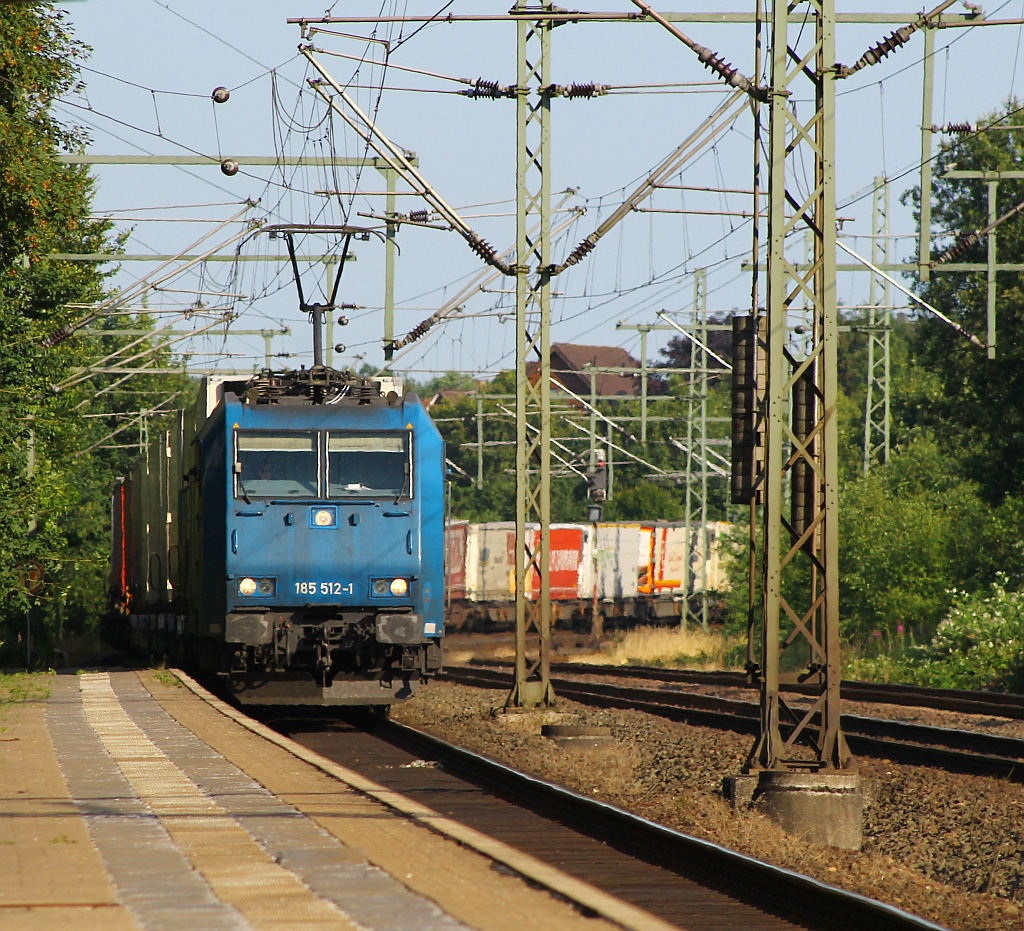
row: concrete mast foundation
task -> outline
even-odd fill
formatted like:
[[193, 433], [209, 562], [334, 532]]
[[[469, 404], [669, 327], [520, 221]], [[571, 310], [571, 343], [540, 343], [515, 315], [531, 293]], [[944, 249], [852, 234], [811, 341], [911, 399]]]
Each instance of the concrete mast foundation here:
[[725, 782], [725, 791], [734, 808], [751, 807], [767, 815], [787, 832], [811, 843], [858, 851], [862, 845], [864, 795], [861, 776], [849, 773], [823, 772], [762, 771], [727, 778]]

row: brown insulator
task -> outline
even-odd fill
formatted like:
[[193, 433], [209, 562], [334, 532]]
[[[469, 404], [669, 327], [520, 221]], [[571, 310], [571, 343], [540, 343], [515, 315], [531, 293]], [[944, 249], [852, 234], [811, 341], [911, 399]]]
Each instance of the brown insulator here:
[[958, 236], [954, 244], [935, 259], [935, 264], [943, 264], [949, 262], [955, 261], [963, 257], [969, 249], [979, 241], [980, 235], [978, 231], [969, 231]]
[[579, 98], [584, 97], [589, 98], [595, 96], [598, 92], [598, 86], [592, 82], [587, 83], [574, 83], [565, 89], [565, 95], [569, 98]]
[[765, 453], [764, 407], [766, 383], [766, 344], [765, 340], [766, 320], [763, 315], [748, 315], [735, 315], [732, 319], [731, 446], [731, 501], [735, 504], [761, 504]]
[[964, 122], [960, 123], [947, 123], [943, 131], [948, 134], [963, 135], [969, 134], [974, 132], [974, 128], [972, 124], [968, 122]]
[[724, 79], [726, 83], [749, 94], [761, 102], [767, 102], [768, 94], [766, 90], [756, 85], [752, 80], [741, 73], [729, 63], [727, 63], [711, 50], [703, 46], [695, 45], [694, 50], [697, 54], [699, 60], [708, 68]]
[[474, 236], [470, 241], [470, 246], [474, 252], [487, 262], [493, 262], [496, 258], [496, 250], [485, 240], [478, 236]]
[[723, 59], [719, 57], [711, 50], [705, 47], [698, 47], [698, 59], [708, 68], [714, 71], [730, 84], [738, 72], [731, 64], [727, 64]]
[[577, 264], [591, 252], [597, 244], [589, 238], [582, 241], [573, 251], [564, 263], [566, 267]]
[[877, 64], [895, 50], [906, 44], [910, 37], [918, 28], [917, 23], [902, 27], [880, 42], [866, 51], [853, 67], [840, 65], [837, 70], [840, 77], [846, 77], [866, 66]]
[[476, 99], [479, 98], [498, 99], [503, 96], [502, 89], [499, 82], [486, 80], [482, 78], [478, 78], [473, 83], [472, 87], [462, 92], [466, 96]]
[[416, 210], [410, 211], [408, 215], [410, 221], [418, 223], [424, 223], [428, 221], [429, 217], [429, 211], [425, 209]]
[[48, 348], [55, 346], [71, 335], [75, 331], [72, 327], [65, 325], [57, 329], [42, 341], [42, 346]]

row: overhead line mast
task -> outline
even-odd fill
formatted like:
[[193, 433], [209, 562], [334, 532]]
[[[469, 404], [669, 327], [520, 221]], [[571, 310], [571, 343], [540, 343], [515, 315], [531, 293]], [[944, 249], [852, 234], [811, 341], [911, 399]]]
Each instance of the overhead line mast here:
[[[833, 0], [805, 0], [771, 5], [772, 67], [770, 85], [764, 87], [682, 33], [675, 24], [684, 22], [759, 23], [762, 13], [657, 13], [642, 0], [632, 0], [640, 12], [583, 13], [519, 1], [508, 14], [381, 17], [325, 17], [295, 19], [306, 35], [320, 23], [516, 21], [518, 30], [519, 72], [515, 88], [492, 88], [517, 100], [517, 190], [518, 246], [514, 265], [507, 266], [493, 250], [481, 250], [456, 217], [440, 212], [483, 258], [517, 280], [517, 675], [509, 705], [547, 704], [555, 697], [547, 675], [550, 646], [550, 601], [546, 575], [550, 510], [550, 279], [591, 252], [607, 223], [581, 242], [562, 264], [551, 265], [547, 168], [551, 98], [563, 90], [550, 84], [547, 62], [552, 28], [570, 22], [657, 23], [674, 35], [738, 94], [770, 109], [769, 213], [767, 462], [762, 476], [766, 503], [761, 667], [751, 670], [762, 684], [762, 735], [750, 758], [752, 769], [786, 775], [849, 770], [850, 757], [839, 724], [836, 414], [836, 354], [838, 325], [835, 295], [836, 254], [834, 152], [835, 81], [874, 64], [906, 43], [913, 31], [950, 24], [960, 25], [981, 15], [942, 17], [954, 0], [944, 0], [929, 13], [836, 14]], [[780, 692], [781, 652], [796, 643], [808, 647], [808, 676], [823, 687], [811, 711], [794, 714], [795, 730], [786, 729]], [[835, 23], [908, 23], [869, 49], [851, 67], [835, 62]], [[803, 270], [785, 256], [785, 238], [799, 226], [807, 226], [814, 240], [813, 261]], [[811, 309], [811, 333], [799, 344], [789, 343], [787, 314], [805, 301]], [[781, 578], [802, 561], [809, 566], [810, 591], [787, 600]], [[801, 119], [789, 103], [794, 86], [805, 85], [815, 105], [809, 119]], [[813, 190], [805, 196], [796, 180], [797, 158], [814, 168]], [[787, 520], [781, 513], [783, 480], [793, 481], [795, 508]], [[539, 597], [529, 606], [525, 587], [532, 568]], [[537, 634], [538, 654], [527, 659], [526, 631]], [[530, 517], [540, 524], [535, 546], [526, 537]], [[810, 758], [794, 753], [805, 738], [813, 744]], [[656, 187], [650, 185], [630, 198], [630, 209]], [[793, 165], [793, 184], [787, 187], [787, 165]]]

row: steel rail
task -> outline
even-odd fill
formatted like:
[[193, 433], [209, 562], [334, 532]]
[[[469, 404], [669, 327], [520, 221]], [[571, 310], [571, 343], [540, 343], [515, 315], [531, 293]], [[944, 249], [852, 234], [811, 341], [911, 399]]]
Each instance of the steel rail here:
[[[951, 771], [1004, 778], [1016, 782], [1024, 782], [1024, 740], [955, 729], [942, 728], [843, 714], [842, 725], [853, 753], [908, 764], [938, 767]], [[757, 735], [760, 731], [759, 707], [758, 703], [665, 689], [645, 689], [551, 678], [559, 696], [592, 705], [641, 711], [681, 722], [727, 729]], [[448, 667], [444, 675], [459, 683], [481, 687], [502, 688], [508, 683], [508, 673], [482, 669], [460, 670]]]
[[734, 895], [787, 919], [797, 919], [812, 928], [936, 929], [940, 926], [902, 910], [736, 852], [712, 842], [696, 838], [611, 805], [519, 771], [405, 725], [390, 722], [377, 730], [378, 734], [424, 758], [436, 758], [447, 772], [510, 795], [515, 802], [634, 856]]
[[[841, 697], [846, 700], [870, 703], [882, 703], [908, 707], [922, 707], [971, 714], [995, 715], [1015, 719], [1024, 719], [1024, 695], [897, 684], [844, 680], [841, 686]], [[566, 673], [623, 677], [705, 685], [754, 689], [745, 673], [724, 671], [705, 672], [701, 671], [637, 666], [596, 665], [573, 663], [552, 663], [551, 670]], [[814, 694], [813, 688], [796, 683], [784, 685], [784, 691], [802, 694]], [[474, 660], [473, 665], [501, 667], [501, 663]]]

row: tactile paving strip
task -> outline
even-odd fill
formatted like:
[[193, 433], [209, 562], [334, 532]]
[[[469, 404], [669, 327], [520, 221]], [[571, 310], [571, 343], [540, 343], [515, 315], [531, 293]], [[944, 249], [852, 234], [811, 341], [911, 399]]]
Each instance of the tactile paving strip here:
[[359, 923], [375, 931], [417, 931], [428, 928], [440, 931], [465, 931], [465, 926], [430, 901], [412, 891], [344, 845], [295, 808], [276, 797], [177, 722], [151, 696], [135, 676], [115, 678], [113, 688], [127, 714], [186, 776], [245, 828], [276, 862], [296, 873], [314, 892], [336, 904]]
[[270, 928], [286, 922], [297, 926], [354, 929], [358, 927], [333, 904], [315, 895], [294, 873], [278, 864], [263, 850], [231, 816], [186, 776], [126, 713], [112, 687], [108, 673], [80, 676], [83, 706], [89, 723], [141, 801], [157, 816], [168, 834], [222, 902], [234, 907], [253, 928]]
[[200, 928], [215, 931], [241, 931], [249, 926], [236, 910], [219, 901], [131, 786], [85, 718], [77, 678], [56, 676], [47, 709], [47, 725], [69, 790], [83, 816], [121, 902], [129, 909], [141, 927], [158, 931], [179, 931], [183, 928]]

